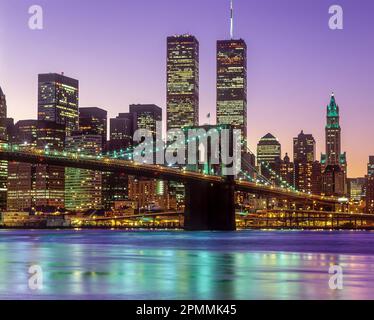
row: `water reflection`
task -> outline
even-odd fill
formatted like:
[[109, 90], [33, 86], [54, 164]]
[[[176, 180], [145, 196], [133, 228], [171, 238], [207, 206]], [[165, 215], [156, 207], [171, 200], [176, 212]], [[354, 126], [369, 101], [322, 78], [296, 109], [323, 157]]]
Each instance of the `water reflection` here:
[[[0, 299], [54, 299], [58, 298], [65, 299], [374, 299], [374, 234], [367, 232], [327, 232], [243, 231], [231, 233], [205, 232], [196, 233], [178, 232], [129, 232], [109, 230], [97, 231], [48, 231], [0, 230]], [[44, 273], [44, 288], [40, 291], [31, 291], [28, 287], [28, 267], [34, 264], [42, 266]], [[330, 265], [340, 264], [344, 271], [344, 290], [331, 290], [328, 285]]]

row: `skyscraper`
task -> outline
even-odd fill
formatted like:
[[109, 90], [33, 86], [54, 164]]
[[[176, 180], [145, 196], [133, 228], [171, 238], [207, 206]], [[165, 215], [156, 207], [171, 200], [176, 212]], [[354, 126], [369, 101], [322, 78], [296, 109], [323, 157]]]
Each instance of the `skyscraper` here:
[[[6, 144], [11, 143], [13, 138], [14, 122], [13, 118], [7, 118], [7, 104], [5, 95], [0, 86], [0, 144]], [[0, 161], [0, 210], [5, 210], [7, 207], [7, 195], [8, 165], [8, 161]]]
[[118, 151], [122, 149], [125, 149], [132, 145], [133, 129], [133, 116], [129, 113], [121, 113], [115, 118], [110, 118], [110, 136], [109, 149], [112, 151]]
[[247, 137], [247, 47], [244, 40], [240, 39], [238, 40], [225, 40], [217, 41], [217, 77], [216, 81], [217, 95], [217, 108], [216, 113], [218, 125], [223, 124], [231, 125], [236, 129], [240, 129], [246, 147]]
[[[102, 176], [101, 172], [89, 170], [73, 168], [65, 168], [65, 208], [74, 211], [84, 211], [90, 209], [102, 209]], [[69, 152], [76, 152], [91, 155], [96, 155], [102, 153], [102, 135], [98, 134], [90, 134], [80, 131], [76, 132], [73, 132], [72, 135], [66, 138], [66, 143], [65, 150]]]
[[316, 143], [314, 137], [310, 134], [305, 134], [302, 130], [301, 132], [298, 136], [293, 139], [294, 143], [294, 161], [303, 162], [314, 162], [315, 160]]
[[267, 134], [261, 138], [257, 145], [257, 164], [260, 165], [261, 163], [265, 163], [272, 164], [279, 161], [281, 158], [281, 145], [275, 136], [270, 133], [269, 133]]
[[[102, 174], [103, 184], [102, 183], [103, 204], [106, 210], [113, 209], [116, 205], [116, 203], [123, 202], [128, 200], [128, 176], [124, 173], [117, 174], [108, 172]], [[110, 118], [110, 139], [108, 149], [112, 152], [119, 152], [132, 146], [133, 130], [133, 115], [129, 113], [121, 113], [115, 118]]]
[[107, 111], [103, 109], [95, 107], [80, 107], [79, 110], [79, 131], [87, 135], [100, 135], [102, 138], [102, 149], [105, 149], [107, 140]]
[[0, 119], [3, 119], [7, 117], [7, 106], [5, 94], [3, 92], [1, 86], [0, 88]]
[[247, 46], [244, 40], [240, 39], [234, 39], [234, 22], [233, 1], [230, 1], [230, 40], [223, 40], [217, 41], [217, 76], [216, 80], [217, 96], [217, 105], [216, 116], [218, 125], [225, 124], [233, 126], [233, 128], [241, 130], [242, 138], [244, 142], [244, 151], [246, 151], [247, 143]]
[[[161, 196], [157, 196], [157, 185], [164, 182], [153, 179], [142, 178], [136, 179], [133, 177], [129, 177], [128, 191], [129, 193], [129, 199], [137, 202], [138, 208], [142, 208], [147, 207], [157, 201], [157, 206], [161, 206], [168, 201]], [[133, 120], [133, 125], [132, 125], [134, 132], [139, 129], [145, 129], [151, 132], [155, 140], [156, 137], [157, 122], [162, 121], [162, 109], [156, 105], [152, 104], [150, 105], [134, 104], [129, 107]], [[133, 141], [133, 146], [135, 146], [135, 141]], [[166, 192], [165, 196], [167, 196]]]
[[324, 170], [322, 177], [322, 194], [327, 196], [331, 196], [340, 197], [346, 195], [346, 187], [345, 182], [346, 184], [345, 174], [341, 166], [337, 165], [327, 165]]
[[369, 158], [368, 169], [368, 173], [366, 179], [366, 212], [369, 213], [374, 214], [374, 156], [370, 156]]
[[37, 145], [37, 134], [38, 120], [19, 120], [15, 125], [15, 144], [26, 147], [31, 148], [35, 148]]
[[368, 171], [368, 175], [370, 176], [374, 176], [374, 156], [369, 156]]
[[310, 134], [305, 134], [302, 130], [299, 135], [293, 139], [294, 143], [294, 152], [295, 174], [295, 186], [297, 190], [308, 193], [312, 193], [313, 187], [313, 181], [318, 181], [313, 179], [313, 174], [316, 174], [315, 159], [315, 155], [316, 145], [314, 137]]
[[[346, 153], [341, 153], [341, 133], [339, 107], [336, 103], [334, 92], [332, 93], [329, 105], [327, 107], [327, 121], [325, 129], [326, 139], [326, 154], [322, 154], [321, 159], [323, 174], [323, 188], [322, 192], [326, 195], [334, 195], [341, 196], [347, 194], [347, 187], [346, 183], [347, 175], [347, 168]], [[333, 183], [329, 180], [334, 175]], [[328, 177], [324, 178], [325, 172]], [[343, 181], [339, 181], [340, 178]]]
[[[45, 207], [48, 206], [54, 206], [58, 207], [62, 206], [64, 197], [63, 191], [64, 169], [56, 166], [38, 165], [25, 163], [11, 162], [8, 166], [9, 170], [8, 179], [8, 210], [12, 211], [29, 210], [37, 206]], [[28, 120], [21, 120], [15, 124], [15, 138], [14, 143], [21, 150], [39, 147], [38, 148], [46, 150], [57, 150], [61, 151], [63, 149], [65, 134], [65, 126], [48, 121]]]
[[[27, 163], [15, 162], [10, 162], [8, 165], [8, 184], [7, 207], [7, 211], [16, 211], [31, 210], [35, 205], [36, 165]], [[14, 145], [18, 146], [19, 150], [26, 150], [30, 148], [35, 148], [37, 145], [37, 136], [38, 120], [20, 120], [15, 124], [14, 137]]]
[[311, 193], [312, 191], [312, 184], [313, 166], [314, 162], [308, 161], [298, 161], [296, 162], [295, 163], [295, 188], [299, 191], [307, 193]]
[[365, 191], [366, 178], [349, 178], [348, 181], [348, 191], [350, 201], [354, 203], [356, 205], [360, 204], [361, 200], [365, 197], [364, 191]]
[[[64, 208], [64, 194], [65, 172], [64, 167], [49, 165], [37, 165], [36, 170], [35, 204], [36, 206], [42, 209], [57, 208]], [[66, 132], [65, 125], [56, 123], [51, 121], [43, 121], [39, 120], [37, 124], [37, 148], [43, 150], [52, 152], [55, 151], [64, 151], [65, 137]]]
[[280, 173], [281, 177], [284, 182], [282, 187], [287, 187], [291, 186], [294, 187], [295, 183], [295, 172], [294, 163], [290, 161], [290, 158], [287, 153], [286, 154], [280, 166]]
[[[162, 109], [156, 105], [152, 104], [133, 104], [129, 106], [129, 113], [120, 113], [116, 118], [110, 119], [110, 150], [114, 152], [119, 152], [130, 147], [134, 146], [133, 137], [135, 131], [139, 129], [146, 129], [150, 131], [155, 135], [156, 133], [156, 125], [157, 121], [162, 121]], [[135, 179], [131, 179], [124, 173], [120, 174], [104, 173], [103, 176], [103, 192], [104, 204], [107, 209], [117, 207], [116, 202], [119, 203], [129, 200], [129, 184], [139, 181]], [[154, 180], [145, 179], [141, 179], [143, 185], [147, 183], [154, 184]], [[132, 195], [134, 194], [134, 190], [140, 190], [132, 187]], [[153, 190], [154, 188], [149, 187], [148, 190]], [[128, 153], [131, 154], [131, 149]]]
[[[80, 152], [86, 154], [95, 155], [99, 154], [106, 148], [107, 136], [107, 111], [96, 107], [79, 108], [79, 131], [73, 131], [70, 136], [66, 138], [65, 150], [72, 152]], [[74, 168], [65, 168], [65, 207], [70, 210], [77, 211], [82, 211], [90, 209], [101, 209], [103, 200], [102, 197], [102, 173], [90, 170], [86, 170]]]
[[72, 131], [78, 130], [79, 122], [78, 108], [79, 102], [79, 81], [68, 77], [63, 74], [50, 73], [48, 74], [40, 74], [38, 78], [38, 120], [52, 121], [53, 122], [64, 125], [66, 129], [66, 135], [69, 136]]
[[191, 35], [176, 35], [167, 38], [167, 129], [196, 126], [199, 122], [199, 44], [196, 38]]
[[312, 194], [316, 195], [320, 195], [322, 191], [322, 169], [321, 164], [320, 162], [316, 160], [313, 164], [312, 181]]
[[280, 184], [280, 182], [276, 175], [280, 176], [281, 154], [281, 145], [277, 139], [271, 134], [269, 133], [262, 137], [257, 145], [257, 164], [260, 170], [260, 173], [265, 177], [270, 180], [275, 184]]
[[156, 123], [162, 121], [162, 109], [156, 105], [152, 104], [145, 105], [143, 104], [131, 104], [130, 107], [130, 113], [133, 117], [133, 130], [135, 131], [139, 129], [145, 129], [151, 131], [154, 136], [156, 133]]
[[326, 154], [322, 157], [326, 165], [338, 165], [345, 164], [345, 154], [341, 154], [341, 131], [340, 122], [339, 107], [336, 103], [334, 93], [332, 93], [329, 105], [327, 107], [327, 121], [325, 129], [326, 149]]

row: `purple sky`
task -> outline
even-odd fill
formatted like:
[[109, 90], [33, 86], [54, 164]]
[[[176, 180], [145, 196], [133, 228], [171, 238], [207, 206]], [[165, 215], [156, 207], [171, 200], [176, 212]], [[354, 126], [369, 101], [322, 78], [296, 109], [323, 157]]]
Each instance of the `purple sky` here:
[[[205, 124], [208, 111], [215, 120], [215, 41], [229, 36], [229, 0], [27, 0], [0, 0], [0, 84], [7, 96], [9, 116], [17, 119], [36, 118], [37, 104], [37, 73], [62, 72], [80, 80], [80, 106], [99, 106], [107, 109], [110, 117], [127, 110], [130, 103], [156, 103], [165, 110], [166, 96], [166, 37], [173, 34], [190, 33], [196, 36], [200, 43], [200, 122]], [[273, 133], [282, 144], [282, 152], [292, 153], [292, 138], [302, 130], [316, 137], [318, 155], [324, 148], [325, 110], [331, 91], [335, 92], [341, 111], [342, 147], [348, 154], [349, 177], [365, 175], [369, 153], [374, 155], [374, 98], [374, 0], [235, 0], [235, 36], [246, 40], [248, 47], [248, 131], [250, 147], [254, 151], [259, 138], [269, 132]], [[28, 28], [28, 7], [34, 4], [40, 4], [44, 10], [44, 31], [33, 31]], [[333, 4], [340, 4], [344, 10], [344, 30], [331, 31], [328, 27], [328, 7]]]

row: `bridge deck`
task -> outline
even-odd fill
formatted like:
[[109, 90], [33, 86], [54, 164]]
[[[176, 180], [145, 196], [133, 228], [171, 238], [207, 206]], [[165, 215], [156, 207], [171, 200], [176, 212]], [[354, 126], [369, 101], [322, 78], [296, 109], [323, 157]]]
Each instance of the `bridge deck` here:
[[[143, 164], [127, 160], [115, 159], [103, 156], [92, 156], [63, 152], [46, 152], [42, 150], [33, 150], [23, 151], [15, 150], [3, 147], [0, 147], [0, 160], [22, 162], [36, 164], [78, 168], [104, 172], [124, 172], [130, 175], [145, 177], [149, 178], [176, 181], [184, 183], [196, 181], [218, 184], [227, 182], [227, 178], [220, 176], [210, 175], [158, 165]], [[338, 204], [338, 200], [333, 197], [327, 197], [309, 194], [271, 186], [267, 186], [257, 183], [240, 180], [233, 181], [236, 191], [242, 191], [251, 193], [288, 199], [295, 201], [317, 202], [323, 204], [333, 205]]]

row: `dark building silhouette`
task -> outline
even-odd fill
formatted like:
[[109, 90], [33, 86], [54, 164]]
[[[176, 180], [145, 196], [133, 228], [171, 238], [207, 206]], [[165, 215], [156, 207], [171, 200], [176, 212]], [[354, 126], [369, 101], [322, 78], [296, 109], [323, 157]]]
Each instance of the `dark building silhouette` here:
[[101, 135], [102, 139], [101, 149], [105, 150], [107, 141], [107, 111], [103, 109], [95, 107], [80, 107], [79, 110], [79, 130], [82, 134], [87, 135]]
[[374, 156], [369, 156], [368, 171], [368, 175], [370, 176], [374, 175]]
[[295, 185], [295, 170], [294, 163], [290, 161], [290, 158], [287, 153], [286, 154], [281, 163], [280, 168], [280, 175], [282, 179], [282, 186], [285, 187], [294, 187]]
[[[118, 153], [122, 151], [126, 151], [131, 154], [125, 159], [131, 159], [133, 131], [133, 115], [129, 113], [121, 113], [115, 118], [110, 119], [110, 140], [108, 144], [108, 149], [111, 153], [115, 152]], [[127, 201], [128, 199], [128, 183], [129, 185], [128, 176], [124, 173], [117, 174], [111, 173], [103, 173], [102, 177], [103, 181], [102, 187], [103, 203], [105, 209], [109, 210], [114, 208], [116, 202]]]
[[[156, 105], [152, 104], [134, 104], [129, 106], [129, 113], [120, 113], [116, 118], [110, 119], [110, 137], [109, 150], [118, 154], [127, 150], [127, 155], [131, 155], [132, 150], [131, 149], [134, 145], [133, 138], [134, 132], [139, 129], [146, 129], [150, 131], [154, 134], [156, 133], [156, 125], [157, 121], [162, 121], [162, 109]], [[118, 203], [129, 200], [129, 183], [135, 179], [129, 181], [129, 177], [125, 174], [103, 173], [103, 202], [106, 209], [113, 209], [116, 205], [116, 201]], [[131, 159], [131, 157], [125, 156], [125, 159]], [[132, 188], [132, 190], [139, 190], [136, 188]], [[141, 185], [145, 185], [143, 181]], [[153, 190], [155, 188], [149, 188]]]
[[[51, 165], [37, 165], [36, 170], [35, 195], [35, 204], [36, 208], [45, 209], [51, 208], [52, 210], [64, 207], [65, 170], [65, 168]], [[64, 151], [66, 130], [65, 125], [49, 121], [43, 121], [39, 120], [37, 124], [37, 148], [47, 152], [60, 151]]]
[[313, 162], [312, 175], [312, 194], [319, 195], [322, 193], [322, 169], [321, 164], [319, 161], [315, 161]]
[[121, 113], [115, 118], [110, 119], [110, 134], [109, 151], [119, 151], [127, 148], [132, 145], [133, 129], [133, 116], [129, 113]]
[[15, 135], [14, 143], [17, 145], [30, 148], [35, 148], [37, 145], [37, 136], [38, 120], [19, 120], [15, 125], [14, 133]]
[[132, 104], [129, 109], [131, 114], [133, 118], [133, 130], [135, 131], [139, 129], [145, 129], [151, 131], [154, 136], [156, 133], [156, 123], [162, 121], [162, 109], [156, 105], [152, 104]]
[[171, 129], [195, 126], [199, 124], [199, 43], [195, 37], [191, 35], [176, 35], [167, 38], [167, 130]]
[[313, 185], [313, 179], [315, 156], [316, 145], [314, 137], [310, 134], [305, 134], [302, 130], [299, 135], [293, 139], [294, 152], [295, 174], [295, 185], [296, 189], [302, 192], [308, 193], [312, 193]]
[[[153, 179], [140, 178], [138, 179], [131, 176], [129, 177], [128, 190], [129, 200], [137, 202], [137, 208], [145, 208], [157, 202], [157, 206], [165, 208], [168, 206], [168, 200], [164, 200], [168, 197], [167, 191], [168, 192], [167, 184], [165, 182]], [[152, 134], [154, 143], [156, 142], [157, 122], [162, 121], [162, 109], [156, 105], [152, 104], [132, 104], [129, 109], [133, 119], [133, 125], [132, 125], [134, 132], [140, 129], [144, 129], [148, 131]], [[133, 140], [132, 145], [136, 146], [137, 142]], [[152, 160], [156, 161], [156, 152]], [[157, 185], [162, 185], [162, 188], [158, 188]], [[156, 150], [156, 146], [154, 146], [154, 151]]]
[[7, 108], [6, 97], [0, 86], [0, 141], [5, 142], [8, 140], [7, 137]]
[[[8, 163], [8, 184], [7, 207], [7, 211], [16, 211], [31, 210], [35, 205], [36, 172], [37, 165], [27, 163], [13, 162]], [[20, 120], [15, 124], [14, 133], [14, 139], [13, 144], [19, 148], [19, 150], [25, 150], [32, 149], [37, 147], [37, 138], [38, 120]]]
[[[11, 133], [13, 125], [13, 119], [7, 119], [7, 107], [6, 98], [0, 86], [0, 144], [5, 144], [10, 142], [12, 133]], [[7, 206], [7, 188], [8, 166], [8, 161], [0, 161], [0, 210], [5, 210]]]
[[139, 129], [145, 129], [150, 131], [154, 136], [156, 133], [156, 123], [162, 121], [162, 109], [156, 105], [152, 104], [134, 104], [129, 106], [129, 113], [121, 113], [115, 118], [110, 119], [110, 150], [118, 152], [133, 146], [133, 136], [135, 131]]
[[374, 156], [370, 156], [369, 158], [368, 169], [368, 173], [366, 179], [366, 212], [369, 213], [374, 213]]
[[[12, 211], [27, 210], [41, 210], [46, 212], [65, 207], [65, 168], [56, 166], [46, 165], [38, 165], [13, 162], [9, 164], [9, 179], [8, 210]], [[99, 154], [101, 151], [102, 135], [92, 135], [88, 134], [89, 130], [84, 132], [78, 131], [73, 131], [69, 137], [65, 138], [65, 126], [51, 121], [33, 120], [25, 120], [17, 122], [15, 126], [15, 138], [14, 143], [18, 146], [20, 150], [24, 150], [37, 148], [46, 152], [63, 151], [68, 143], [67, 151], [74, 152], [81, 150], [88, 153], [94, 149], [95, 151], [90, 153]], [[89, 180], [91, 175], [81, 175], [80, 183], [93, 185]], [[100, 193], [100, 204], [101, 202], [101, 173], [98, 179], [94, 178], [95, 185], [98, 189]], [[81, 195], [86, 189], [78, 189], [74, 191]], [[88, 196], [86, 201], [90, 202]], [[95, 182], [99, 181], [100, 185]]]
[[298, 136], [293, 139], [294, 151], [294, 161], [297, 162], [313, 162], [315, 161], [315, 157], [316, 143], [314, 137], [310, 134], [305, 134], [302, 130], [301, 132]]
[[345, 185], [345, 177], [344, 179], [345, 174], [341, 166], [337, 165], [327, 165], [324, 172], [322, 176], [322, 194], [330, 196], [334, 196], [338, 197], [344, 195], [346, 186]]
[[6, 118], [7, 116], [7, 108], [6, 97], [1, 87], [0, 88], [0, 119]]
[[[118, 153], [125, 150], [131, 154], [132, 141], [134, 130], [134, 123], [133, 114], [129, 113], [121, 113], [115, 118], [110, 119], [110, 139], [108, 147], [109, 151]], [[129, 200], [129, 194], [128, 190], [129, 180], [128, 176], [124, 173], [117, 174], [111, 173], [103, 173], [102, 177], [103, 181], [103, 204], [106, 210], [114, 209], [116, 203]], [[131, 156], [128, 156], [127, 159], [131, 159]]]
[[0, 132], [1, 130], [0, 137], [0, 142], [12, 143], [14, 139], [15, 130], [14, 123], [14, 119], [12, 118], [2, 118], [4, 119], [0, 119]]

